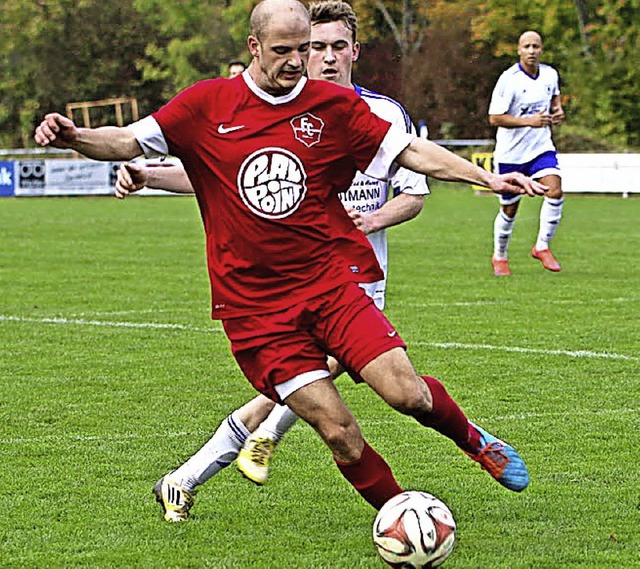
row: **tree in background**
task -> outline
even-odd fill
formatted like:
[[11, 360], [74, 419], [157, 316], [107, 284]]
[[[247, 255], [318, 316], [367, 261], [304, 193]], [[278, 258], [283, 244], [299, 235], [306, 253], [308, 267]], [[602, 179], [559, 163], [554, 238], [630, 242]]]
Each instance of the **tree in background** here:
[[239, 41], [234, 40], [234, 30], [237, 37], [244, 32], [245, 26], [239, 26], [233, 22], [246, 22], [251, 8], [248, 2], [239, 1], [231, 2], [211, 2], [200, 0], [187, 0], [179, 2], [168, 2], [164, 0], [134, 0], [134, 5], [154, 31], [153, 35], [148, 36], [144, 58], [138, 59], [137, 64], [145, 80], [159, 81], [163, 84], [162, 97], [165, 101], [182, 89], [199, 80], [226, 74], [226, 62], [245, 56], [244, 37]]
[[43, 113], [55, 109], [64, 111], [67, 102], [127, 96], [134, 90], [138, 97], [153, 104], [156, 100], [153, 83], [143, 83], [135, 64], [136, 59], [144, 55], [144, 48], [152, 32], [145, 20], [132, 6], [130, 0], [42, 0], [30, 2], [19, 0], [4, 0], [2, 4], [0, 31], [0, 144], [8, 146], [30, 146], [34, 123]]
[[[640, 66], [636, 63], [640, 48], [640, 0], [539, 0], [535, 4], [503, 0], [351, 0], [360, 20], [360, 37], [367, 55], [355, 68], [355, 80], [402, 100], [416, 121], [426, 119], [433, 137], [487, 138], [494, 135], [486, 120], [488, 102], [498, 74], [515, 60], [517, 38], [524, 29], [539, 29], [545, 41], [545, 60], [559, 68], [568, 121], [559, 132], [584, 134], [592, 148], [597, 139], [620, 145], [640, 145]], [[3, 0], [0, 12], [0, 147], [32, 146], [31, 135], [35, 121], [49, 110], [63, 110], [68, 102], [123, 97], [137, 97], [142, 115], [156, 109], [182, 88], [200, 79], [223, 74], [230, 59], [248, 59], [245, 43], [248, 27], [248, 16], [257, 0], [108, 0]]]
[[31, 146], [34, 123], [45, 113], [55, 109], [63, 112], [68, 102], [99, 100], [117, 97], [134, 97], [138, 99], [141, 113], [145, 114], [159, 107], [180, 89], [197, 80], [217, 75], [226, 70], [227, 60], [238, 58], [237, 44], [227, 30], [229, 26], [223, 19], [224, 6], [204, 0], [188, 0], [181, 2], [167, 2], [156, 0], [38, 0], [27, 2], [20, 0], [3, 0], [0, 12], [0, 146], [11, 147]]
[[640, 86], [640, 0], [619, 0], [601, 3], [594, 11], [592, 19], [586, 24], [586, 51], [578, 57], [571, 71], [571, 87], [575, 100], [573, 107], [576, 122], [599, 133], [615, 143], [640, 147], [640, 106], [639, 102]]
[[561, 131], [570, 134], [568, 142], [575, 148], [576, 141], [584, 139], [590, 147], [640, 146], [640, 106], [636, 103], [640, 88], [640, 67], [637, 62], [640, 45], [640, 0], [540, 0], [535, 3], [520, 3], [509, 0], [432, 0], [428, 2], [405, 0], [352, 0], [361, 24], [361, 38], [369, 55], [356, 68], [356, 79], [402, 100], [416, 120], [426, 119], [434, 136], [484, 138], [494, 134], [487, 124], [486, 113], [491, 91], [501, 71], [515, 61], [518, 36], [527, 29], [537, 29], [545, 40], [545, 60], [559, 69], [569, 122]]
[[485, 138], [493, 133], [486, 120], [486, 112], [493, 81], [503, 63], [495, 58], [487, 46], [471, 40], [471, 23], [476, 11], [476, 0], [434, 0], [427, 2], [392, 1], [360, 2], [353, 2], [359, 14], [361, 26], [367, 26], [362, 38], [367, 56], [357, 65], [356, 80], [363, 76], [363, 83], [400, 99], [410, 112], [415, 121], [424, 120], [428, 123], [431, 136], [435, 138]]

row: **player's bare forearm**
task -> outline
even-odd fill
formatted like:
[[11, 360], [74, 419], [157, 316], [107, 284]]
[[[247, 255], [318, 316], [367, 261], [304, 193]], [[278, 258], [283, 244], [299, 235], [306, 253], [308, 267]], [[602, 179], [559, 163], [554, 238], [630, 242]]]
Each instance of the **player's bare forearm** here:
[[128, 162], [120, 165], [115, 186], [115, 197], [122, 199], [133, 193], [137, 192], [146, 187], [152, 189], [159, 189], [184, 194], [191, 194], [195, 192], [182, 165], [166, 164], [154, 164], [146, 166], [133, 162]]
[[125, 127], [117, 127], [107, 126], [93, 129], [82, 128], [78, 129], [78, 133], [76, 139], [74, 140], [72, 148], [85, 156], [97, 160], [130, 160], [142, 154], [142, 150], [132, 131]]
[[489, 188], [496, 193], [511, 193], [532, 195], [542, 195], [548, 188], [517, 172], [498, 175], [487, 171], [430, 141], [420, 138], [415, 138], [405, 150], [397, 156], [396, 162], [404, 167], [440, 180], [447, 181], [469, 183]]
[[155, 189], [160, 189], [176, 193], [193, 194], [194, 190], [183, 166], [171, 164], [169, 165], [151, 165], [147, 167], [147, 187]]
[[506, 128], [520, 128], [524, 127], [539, 128], [550, 126], [552, 123], [552, 114], [542, 111], [535, 114], [519, 117], [518, 117], [507, 114], [499, 115], [489, 115], [489, 122], [491, 126]]
[[71, 119], [58, 113], [51, 113], [46, 115], [34, 132], [34, 141], [42, 147], [50, 146], [65, 149], [72, 149], [90, 158], [98, 160], [129, 160], [141, 154], [142, 150], [131, 130], [126, 127], [120, 127], [78, 128]]
[[363, 215], [363, 226], [361, 229], [367, 234], [394, 226], [410, 220], [414, 218], [419, 214], [423, 207], [424, 201], [424, 196], [407, 194], [402, 193], [388, 201], [379, 209], [368, 214]]
[[476, 166], [469, 161], [447, 150], [434, 142], [420, 138], [414, 138], [409, 146], [396, 158], [396, 162], [404, 167], [440, 180], [446, 181], [465, 182], [489, 187], [488, 182], [490, 177], [487, 171]]
[[565, 114], [561, 102], [560, 95], [556, 95], [552, 98], [550, 107], [551, 113], [552, 123], [555, 127], [559, 125], [565, 120]]

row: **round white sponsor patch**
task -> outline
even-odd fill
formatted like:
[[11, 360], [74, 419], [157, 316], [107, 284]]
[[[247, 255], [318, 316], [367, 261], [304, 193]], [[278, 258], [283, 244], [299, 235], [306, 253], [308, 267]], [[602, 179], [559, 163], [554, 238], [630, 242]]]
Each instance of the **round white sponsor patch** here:
[[302, 163], [296, 155], [285, 149], [272, 147], [259, 150], [250, 155], [241, 165], [238, 175], [237, 183], [241, 198], [250, 210], [259, 216], [270, 219], [279, 219], [289, 216], [300, 206], [307, 192], [306, 181], [307, 176]]

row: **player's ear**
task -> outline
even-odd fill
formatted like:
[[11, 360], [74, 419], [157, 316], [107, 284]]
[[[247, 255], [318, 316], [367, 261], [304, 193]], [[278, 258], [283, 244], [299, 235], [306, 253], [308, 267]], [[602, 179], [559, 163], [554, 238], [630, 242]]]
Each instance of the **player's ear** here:
[[360, 51], [360, 43], [356, 41], [353, 46], [352, 58], [351, 58], [353, 63], [359, 59]]
[[249, 35], [247, 38], [247, 44], [249, 52], [251, 53], [252, 57], [258, 57], [260, 52], [260, 42], [255, 36]]

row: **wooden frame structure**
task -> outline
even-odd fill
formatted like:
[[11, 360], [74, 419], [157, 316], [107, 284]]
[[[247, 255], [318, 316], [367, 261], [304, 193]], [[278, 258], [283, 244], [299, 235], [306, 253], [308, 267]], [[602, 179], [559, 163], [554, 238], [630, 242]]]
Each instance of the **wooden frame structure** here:
[[108, 106], [113, 106], [114, 108], [117, 126], [124, 126], [123, 111], [123, 105], [130, 104], [132, 121], [138, 121], [138, 110], [137, 99], [133, 98], [127, 98], [123, 97], [96, 101], [75, 102], [66, 104], [66, 113], [69, 118], [73, 120], [73, 114], [74, 110], [81, 110], [82, 114], [83, 125], [86, 129], [91, 127], [90, 110], [92, 108]]

